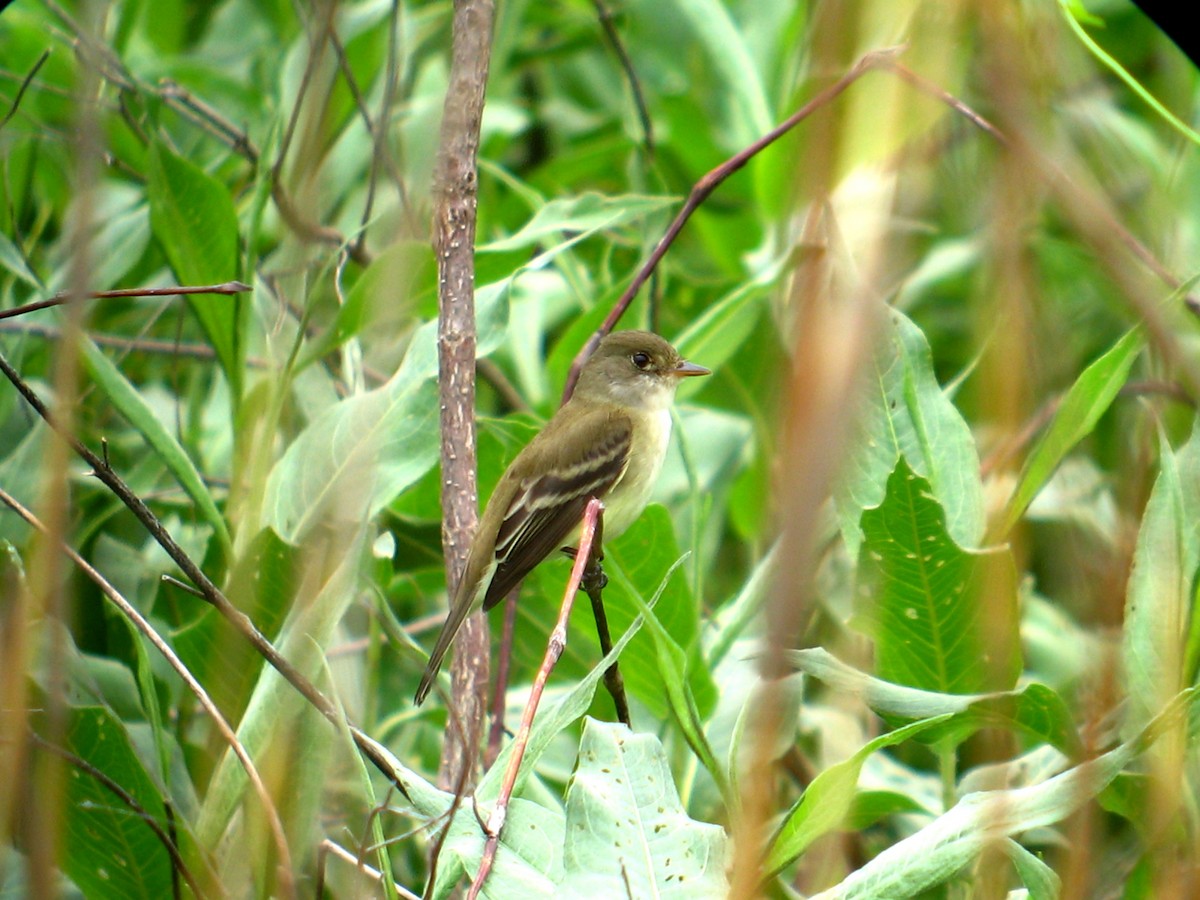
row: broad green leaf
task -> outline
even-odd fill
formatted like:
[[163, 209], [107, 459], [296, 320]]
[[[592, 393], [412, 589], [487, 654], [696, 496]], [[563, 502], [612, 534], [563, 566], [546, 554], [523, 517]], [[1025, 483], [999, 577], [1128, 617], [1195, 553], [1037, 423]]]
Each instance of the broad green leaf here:
[[[553, 897], [562, 876], [562, 851], [564, 836], [564, 814], [560, 808], [552, 808], [515, 796], [509, 804], [503, 835], [493, 868], [480, 896], [496, 900], [516, 896], [526, 898]], [[434, 898], [444, 898], [462, 879], [473, 877], [478, 870], [485, 841], [472, 798], [467, 796], [458, 806], [444, 844], [433, 894]], [[406, 785], [408, 799], [393, 794], [394, 805], [409, 809], [426, 822], [443, 818], [454, 802], [454, 793], [442, 791], [408, 768], [384, 745], [371, 741], [378, 753], [387, 760], [394, 774]], [[488, 772], [499, 776], [507, 756], [503, 754]], [[500, 777], [493, 777], [490, 795], [493, 801]], [[587, 705], [586, 699], [575, 718], [582, 714]], [[486, 816], [489, 810], [481, 805], [479, 813]], [[590, 685], [598, 683], [601, 669]], [[534, 726], [535, 731], [539, 729], [540, 715]], [[538, 741], [543, 750], [547, 741]]]
[[[89, 896], [157, 899], [172, 896], [172, 862], [162, 842], [135, 811], [88, 772], [66, 762], [66, 808], [69, 813], [63, 817], [65, 847], [60, 859], [68, 876]], [[119, 720], [104, 707], [78, 707], [71, 709], [65, 748], [122, 787], [165, 832], [167, 820], [161, 791], [144, 768]]]
[[[764, 305], [762, 301], [776, 282], [786, 260], [777, 260], [763, 269], [752, 281], [742, 285], [709, 307], [675, 338], [673, 343], [684, 357], [715, 371], [738, 352], [754, 330]], [[686, 379], [679, 389], [678, 396], [684, 399], [704, 386], [696, 383], [704, 379]]]
[[1193, 587], [1200, 555], [1200, 430], [1196, 429], [1187, 443], [1175, 453], [1164, 435], [1160, 439], [1160, 472], [1144, 512], [1127, 587], [1122, 653], [1129, 705], [1124, 734], [1142, 727], [1185, 684], [1184, 657], [1188, 622], [1194, 600]]
[[622, 569], [609, 565], [610, 575], [627, 590], [637, 606], [654, 643], [658, 671], [670, 710], [688, 745], [712, 778], [723, 798], [728, 801], [730, 794], [728, 780], [705, 735], [702, 718], [688, 678], [688, 658], [684, 650], [672, 637]]
[[337, 403], [313, 421], [287, 449], [268, 477], [263, 519], [289, 543], [299, 543], [320, 523], [335, 526], [364, 522], [385, 507], [394, 497], [418, 479], [436, 463], [439, 443], [436, 385], [427, 379], [415, 383], [395, 378], [385, 386]]
[[398, 332], [416, 308], [415, 295], [426, 282], [433, 284], [435, 269], [431, 246], [427, 242], [399, 241], [386, 249], [373, 260], [346, 295], [344, 304], [340, 306], [329, 329], [305, 345], [296, 364], [296, 369], [302, 369], [367, 329], [384, 328], [390, 333]]
[[727, 6], [715, 0], [675, 0], [674, 4], [688, 21], [729, 99], [720, 133], [724, 137], [723, 144], [728, 150], [739, 150], [766, 134], [774, 125], [758, 62], [745, 43], [745, 37], [733, 19]]
[[1027, 459], [1005, 513], [1003, 533], [1008, 533], [1069, 451], [1091, 431], [1125, 383], [1131, 366], [1145, 343], [1139, 329], [1132, 329], [1102, 356], [1084, 370], [1067, 394], [1049, 426]]
[[1197, 695], [1193, 689], [1178, 694], [1161, 715], [1130, 741], [1042, 783], [1017, 789], [977, 792], [963, 797], [959, 803], [915, 834], [888, 847], [833, 888], [816, 895], [812, 900], [866, 900], [872, 898], [912, 897], [956, 875], [1001, 837], [1016, 835], [1060, 822], [1107, 787], [1161, 732], [1185, 715]]
[[773, 876], [796, 860], [815, 840], [840, 827], [852, 808], [859, 776], [867, 757], [881, 749], [901, 743], [949, 719], [950, 715], [942, 715], [912, 723], [874, 739], [863, 746], [849, 758], [822, 771], [808, 786], [798, 802], [792, 807], [772, 842], [764, 867], [768, 876]]
[[[896, 684], [873, 677], [848, 665], [820, 647], [790, 652], [788, 657], [799, 670], [843, 694], [857, 697], [877, 714], [903, 720], [926, 719], [938, 716], [951, 716], [947, 726], [960, 732], [972, 732], [981, 728], [996, 726], [1019, 730], [1062, 751], [1067, 756], [1077, 755], [1083, 749], [1066, 703], [1052, 689], [1040, 684], [1030, 684], [1018, 690], [978, 694], [957, 694], [939, 693]], [[933, 730], [932, 739], [946, 732], [946, 727]]]
[[[306, 593], [291, 608], [274, 645], [299, 673], [316, 684], [324, 671], [326, 651], [356, 594], [359, 564], [365, 529], [360, 526], [348, 535], [341, 534], [336, 546], [318, 548], [336, 554], [332, 572], [314, 564], [302, 583]], [[237, 737], [260, 769], [266, 755], [320, 730], [333, 728], [275, 668], [263, 665], [237, 729]], [[246, 798], [247, 776], [242, 764], [229, 749], [224, 751], [210, 781], [194, 828], [203, 848], [214, 850], [232, 825], [243, 800], [257, 807], [257, 797]], [[326, 773], [322, 770], [302, 769], [279, 776], [290, 780], [289, 788], [295, 792], [294, 805], [301, 807], [321, 793]], [[295, 751], [295, 756], [327, 753], [328, 741], [311, 740]], [[291, 761], [286, 755], [272, 764], [281, 765]]]
[[542, 206], [520, 230], [508, 237], [481, 245], [477, 252], [484, 253], [508, 251], [546, 242], [546, 238], [553, 238], [553, 244], [561, 244], [564, 234], [586, 237], [606, 229], [613, 228], [677, 204], [678, 198], [634, 195], [609, 196], [590, 192], [574, 197], [568, 197], [552, 200]]
[[899, 791], [881, 790], [861, 790], [856, 793], [852, 804], [843, 821], [843, 829], [852, 832], [860, 832], [892, 815], [911, 813], [928, 814], [926, 807], [909, 795]]
[[1010, 551], [969, 552], [960, 548], [947, 532], [944, 514], [926, 479], [914, 474], [903, 455], [888, 482], [883, 504], [862, 514], [862, 608], [875, 644], [878, 675], [888, 681], [943, 693], [975, 693], [1012, 688], [1021, 669], [1017, 614], [1016, 576]]
[[[505, 900], [509, 898], [554, 898], [562, 892], [559, 886], [562, 870], [562, 844], [564, 832], [564, 816], [562, 812], [521, 798], [514, 798], [508, 807], [502, 839], [491, 871], [480, 895], [487, 900]], [[433, 895], [434, 899], [448, 897], [452, 888], [461, 881], [469, 882], [478, 871], [485, 841], [468, 797], [455, 815], [441, 855]], [[449, 807], [453, 797], [446, 793], [443, 811]]]
[[664, 749], [656, 736], [632, 733], [622, 725], [601, 722], [586, 719], [576, 768], [567, 791], [563, 882], [558, 896], [593, 899], [598, 897], [725, 898], [729, 890], [725, 874], [730, 843], [721, 827], [689, 819], [681, 805]]
[[[235, 722], [240, 718], [252, 688], [264, 664], [260, 655], [231, 624], [210, 607], [203, 605], [203, 612], [173, 633], [172, 642], [179, 656], [205, 687], [214, 702], [230, 721]], [[300, 568], [303, 558], [301, 551], [282, 541], [270, 528], [263, 528], [232, 566], [226, 590], [231, 602], [251, 619], [257, 629], [269, 640], [275, 640], [294, 599], [302, 573]]]
[[[154, 143], [148, 155], [148, 191], [151, 227], [176, 276], [183, 285], [206, 285], [226, 282], [239, 277], [239, 245], [237, 216], [229, 189], [189, 161], [175, 155], [165, 146]], [[240, 395], [241, 369], [244, 352], [239, 327], [245, 301], [242, 295], [194, 295], [187, 300], [213, 347], [236, 396]]]
[[[263, 519], [289, 542], [298, 542], [322, 517], [331, 522], [360, 522], [376, 514], [435, 466], [439, 444], [438, 405], [435, 378], [438, 372], [437, 321], [432, 319], [416, 330], [397, 373], [382, 387], [342, 400], [317, 417], [288, 448], [269, 476]], [[501, 343], [508, 314], [510, 280], [478, 289], [476, 297], [477, 356], [487, 356]]]
[[[613, 661], [618, 659], [644, 622], [639, 616], [614, 644], [612, 651], [601, 659], [597, 664], [553, 705], [540, 711], [534, 720], [514, 791], [518, 790], [533, 769], [553, 738], [584, 715], [604, 674]], [[514, 745], [508, 744], [481, 780], [474, 794], [480, 803], [494, 802], [499, 793], [502, 778]], [[657, 594], [652, 603], [657, 602]]]
[[983, 537], [985, 524], [984, 502], [977, 450], [969, 427], [938, 384], [933, 371], [930, 348], [921, 330], [899, 312], [891, 309], [887, 335], [877, 354], [874, 374], [859, 411], [859, 432], [835, 493], [835, 503], [843, 536], [851, 556], [856, 555], [861, 538], [859, 522], [862, 511], [882, 503], [889, 479], [902, 453], [913, 471], [930, 483], [934, 497], [944, 510], [948, 534], [962, 548], [978, 547]]
[[228, 553], [231, 547], [231, 539], [223, 517], [189, 455], [153, 412], [135, 388], [124, 375], [91, 340], [85, 338], [82, 342], [83, 358], [89, 375], [94, 383], [101, 389], [124, 418], [140, 433], [195, 504], [200, 514], [212, 527], [224, 553]]
[[[611, 633], [622, 633], [642, 613], [629, 584], [646, 593], [662, 585], [660, 595], [654, 613], [686, 656], [686, 679], [703, 715], [710, 713], [717, 693], [708, 667], [701, 663], [699, 652], [700, 619], [697, 605], [682, 573], [665, 581], [678, 562], [680, 555], [669, 513], [663, 506], [652, 503], [633, 525], [614, 541], [605, 543], [605, 566], [611, 578], [602, 595]], [[555, 620], [570, 567], [566, 557], [539, 567], [527, 580], [518, 605], [519, 624], [514, 656], [538, 664], [551, 626]], [[654, 641], [650, 634], [640, 633], [619, 662], [628, 693], [646, 706], [655, 719], [665, 717], [669, 708]], [[570, 641], [557, 669], [565, 678], [576, 678], [589, 670], [600, 650], [589, 599], [581, 593], [572, 616]], [[615, 577], [619, 567], [624, 577]]]

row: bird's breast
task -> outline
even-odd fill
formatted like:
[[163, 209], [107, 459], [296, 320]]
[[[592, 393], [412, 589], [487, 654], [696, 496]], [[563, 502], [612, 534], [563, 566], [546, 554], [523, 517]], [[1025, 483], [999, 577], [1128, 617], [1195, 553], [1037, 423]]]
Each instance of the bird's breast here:
[[648, 501], [664, 462], [672, 426], [670, 411], [665, 409], [644, 414], [644, 418], [634, 426], [628, 464], [623, 474], [605, 498], [604, 527], [605, 540], [615, 537], [627, 529], [640, 514]]

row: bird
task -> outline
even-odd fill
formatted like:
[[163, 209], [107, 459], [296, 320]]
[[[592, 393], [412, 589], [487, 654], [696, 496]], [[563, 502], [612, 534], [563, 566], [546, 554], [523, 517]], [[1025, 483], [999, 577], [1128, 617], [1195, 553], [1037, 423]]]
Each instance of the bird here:
[[603, 503], [603, 537], [615, 538], [630, 526], [644, 509], [665, 458], [671, 430], [670, 406], [681, 378], [708, 375], [711, 370], [684, 359], [666, 339], [648, 331], [628, 330], [607, 334], [581, 368], [574, 394], [509, 465], [491, 495], [470, 546], [466, 566], [414, 697], [417, 706], [426, 699], [445, 655], [467, 615], [478, 606], [489, 611], [530, 572], [559, 547], [571, 553], [568, 545], [577, 540], [584, 508], [593, 496]]

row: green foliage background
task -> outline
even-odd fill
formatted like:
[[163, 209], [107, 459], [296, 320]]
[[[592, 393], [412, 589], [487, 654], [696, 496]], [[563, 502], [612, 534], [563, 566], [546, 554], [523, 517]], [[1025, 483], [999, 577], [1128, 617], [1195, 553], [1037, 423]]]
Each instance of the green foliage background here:
[[[1162, 897], [1193, 897], [1200, 881], [1197, 746], [1191, 700], [1200, 660], [1194, 577], [1200, 564], [1200, 447], [1193, 435], [1200, 366], [1188, 292], [1200, 257], [1196, 69], [1131, 4], [879, 2], [628, 0], [609, 9], [646, 101], [649, 134], [594, 3], [513, 0], [498, 7], [479, 165], [477, 283], [480, 492], [557, 406], [569, 366], [699, 179], [847, 72], [864, 53], [904, 45], [889, 64], [868, 73], [721, 185], [688, 224], [621, 326], [654, 328], [716, 374], [684, 385], [658, 503], [607, 551], [609, 609], [634, 707], [634, 736], [614, 725], [587, 609], [579, 611], [535, 728], [487, 896]], [[49, 538], [0, 506], [0, 893], [6, 896], [286, 895], [445, 894], [477, 869], [483, 838], [470, 802], [447, 821], [452, 796], [435, 786], [447, 714], [442, 698], [417, 709], [409, 702], [445, 598], [440, 526], [431, 180], [449, 64], [450, 2], [18, 2], [0, 14], [0, 312], [62, 292], [245, 281], [248, 293], [92, 300], [0, 319], [0, 352], [75, 436], [102, 454], [262, 633], [392, 755], [411, 795], [403, 798], [203, 601], [161, 579], [179, 570], [6, 381], [0, 389], [0, 489], [47, 523]], [[518, 611], [507, 721], [515, 723], [560, 601], [568, 565], [553, 560], [527, 581]], [[209, 715], [145, 634], [58, 550], [61, 538], [105, 576], [202, 685], [255, 761], [270, 802], [264, 806]], [[770, 637], [786, 646], [787, 677], [763, 681], [759, 662]], [[506, 750], [474, 792], [483, 815], [494, 804]], [[786, 609], [801, 610], [795, 635], [770, 629]], [[434, 880], [427, 850], [448, 829]]]

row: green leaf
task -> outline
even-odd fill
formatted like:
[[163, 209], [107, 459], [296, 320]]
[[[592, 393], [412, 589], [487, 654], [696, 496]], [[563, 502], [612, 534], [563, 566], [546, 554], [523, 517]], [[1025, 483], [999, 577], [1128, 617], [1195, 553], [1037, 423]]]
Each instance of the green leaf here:
[[1004, 846], [1013, 863], [1022, 882], [1029, 892], [1029, 900], [1057, 900], [1061, 895], [1061, 880], [1050, 866], [1014, 840], [1006, 839]]
[[758, 62], [747, 45], [743, 31], [737, 26], [728, 8], [717, 0], [676, 0], [675, 5], [688, 21], [729, 99], [720, 133], [727, 149], [739, 150], [766, 134], [774, 125]]
[[[251, 690], [264, 664], [260, 655], [231, 624], [210, 607], [204, 604], [203, 612], [172, 634], [172, 643], [188, 668], [206, 688], [211, 698], [228, 720], [236, 722], [240, 718]], [[236, 608], [245, 613], [268, 640], [274, 640], [294, 599], [302, 573], [300, 551], [284, 542], [268, 527], [255, 536], [232, 566], [227, 581], [227, 595]]]
[[863, 746], [849, 758], [822, 771], [812, 782], [789, 812], [772, 842], [764, 867], [768, 876], [773, 876], [796, 860], [815, 840], [840, 827], [851, 809], [859, 776], [867, 757], [881, 749], [901, 743], [950, 718], [948, 714], [913, 723], [874, 739]]
[[688, 680], [688, 656], [666, 629], [622, 569], [617, 566], [609, 566], [610, 573], [623, 585], [639, 609], [646, 627], [653, 639], [659, 675], [670, 709], [687, 743], [712, 778], [723, 798], [727, 800], [730, 796], [728, 780], [707, 739], [695, 696]]
[[[222, 283], [239, 277], [238, 223], [233, 201], [226, 187], [190, 162], [177, 156], [160, 143], [151, 144], [147, 160], [151, 228], [181, 284], [195, 286]], [[242, 359], [244, 354], [239, 327], [245, 301], [242, 295], [194, 295], [186, 298], [213, 347], [237, 397], [240, 393]]]
[[[67, 875], [89, 896], [117, 896], [125, 898], [159, 898], [172, 896], [172, 862], [162, 842], [130, 807], [90, 773], [67, 763], [66, 796], [63, 839], [65, 845], [60, 860]], [[165, 831], [167, 820], [161, 792], [144, 768], [119, 720], [104, 707], [77, 707], [71, 710], [66, 742], [67, 749], [113, 781], [129, 794]]]
[[981, 728], [999, 726], [1021, 731], [1040, 741], [1045, 741], [1069, 756], [1078, 755], [1082, 750], [1082, 743], [1075, 729], [1070, 711], [1060, 696], [1048, 687], [1034, 683], [1017, 690], [978, 694], [957, 694], [939, 693], [896, 684], [873, 677], [848, 665], [819, 647], [790, 652], [787, 657], [799, 670], [844, 694], [859, 698], [871, 709], [882, 716], [902, 720], [928, 719], [937, 716], [950, 716], [947, 728], [934, 729], [929, 739], [939, 741], [952, 728], [960, 739]]
[[[739, 351], [755, 329], [766, 298], [777, 281], [786, 259], [781, 259], [763, 268], [753, 280], [743, 284], [709, 307], [672, 341], [683, 356], [716, 371]], [[704, 386], [696, 383], [705, 379], [685, 379], [678, 392], [679, 398], [684, 399]]]
[[[332, 571], [305, 570], [303, 602], [293, 603], [274, 643], [279, 653], [302, 675], [314, 683], [325, 670], [327, 649], [357, 593], [359, 564], [363, 547], [365, 527], [344, 529], [335, 545], [323, 548], [337, 553]], [[330, 725], [274, 667], [263, 665], [237, 729], [238, 738], [257, 765], [270, 760], [267, 754], [313, 730], [320, 735]], [[240, 761], [226, 748], [210, 780], [195, 825], [196, 836], [204, 848], [214, 849], [235, 823], [246, 790], [247, 775]], [[316, 800], [323, 778], [323, 771], [307, 768], [289, 775], [290, 787], [297, 794], [284, 812], [299, 811]], [[294, 750], [293, 756], [307, 758], [327, 753], [327, 742], [311, 741]], [[256, 807], [259, 801], [255, 798], [248, 801]]]
[[1165, 436], [1160, 437], [1160, 472], [1144, 512], [1127, 587], [1122, 652], [1128, 702], [1124, 734], [1143, 727], [1185, 683], [1185, 637], [1194, 599], [1193, 586], [1200, 555], [1200, 426], [1196, 427], [1189, 441], [1177, 452], [1172, 450]]
[[424, 285], [433, 285], [436, 273], [431, 246], [428, 242], [400, 241], [382, 251], [363, 272], [347, 294], [329, 329], [305, 345], [295, 367], [300, 370], [365, 331], [378, 329], [390, 334], [398, 333], [417, 306], [414, 298]]
[[555, 199], [542, 206], [520, 230], [508, 237], [481, 245], [477, 251], [481, 253], [491, 253], [515, 250], [542, 243], [552, 237], [555, 244], [561, 244], [565, 232], [572, 236], [572, 244], [577, 239], [633, 221], [677, 204], [678, 198], [636, 195], [610, 196], [589, 192], [578, 196]]
[[1102, 26], [1104, 21], [1087, 13], [1080, 0], [1059, 0], [1059, 5], [1067, 24], [1085, 47], [1138, 97], [1179, 134], [1194, 144], [1200, 145], [1200, 134], [1177, 116], [1160, 101], [1112, 56], [1102, 49], [1083, 29], [1080, 22]]
[[298, 436], [275, 466], [268, 479], [263, 520], [289, 543], [300, 543], [318, 523], [333, 526], [361, 523], [374, 516], [436, 463], [439, 443], [436, 385], [426, 379], [415, 383], [397, 377], [378, 389], [343, 400], [323, 412]]
[[974, 693], [1012, 688], [1021, 669], [1017, 625], [1016, 575], [1010, 551], [971, 553], [960, 548], [948, 534], [943, 510], [931, 492], [929, 481], [913, 473], [903, 455], [888, 481], [886, 498], [880, 506], [862, 513], [862, 530], [865, 538], [861, 560], [864, 614], [875, 642], [878, 674], [888, 681], [945, 693]]
[[1145, 344], [1139, 329], [1132, 329], [1101, 357], [1085, 369], [1068, 392], [1048, 428], [1027, 459], [1005, 513], [1003, 533], [1010, 531], [1066, 455], [1081, 440], [1090, 433], [1127, 380], [1131, 366]]
[[36, 290], [41, 291], [44, 287], [37, 275], [31, 269], [15, 243], [4, 233], [0, 231], [0, 266]]
[[951, 538], [961, 547], [976, 548], [983, 538], [985, 523], [984, 503], [977, 450], [970, 429], [936, 381], [928, 343], [920, 330], [898, 311], [891, 310], [892, 324], [875, 363], [875, 374], [859, 414], [859, 432], [834, 497], [844, 540], [852, 557], [856, 555], [861, 538], [859, 522], [862, 511], [879, 505], [883, 501], [889, 477], [903, 453], [910, 467], [932, 486], [932, 493], [945, 512], [946, 525]]
[[[669, 512], [659, 504], [651, 504], [626, 532], [605, 547], [605, 566], [611, 578], [602, 595], [611, 633], [621, 633], [642, 613], [630, 584], [647, 593], [660, 586], [660, 598], [655, 605], [655, 615], [685, 655], [687, 681], [702, 715], [707, 715], [715, 703], [716, 691], [709, 668], [702, 663], [699, 652], [700, 615], [698, 606], [684, 577], [666, 578], [676, 568], [680, 555]], [[527, 579], [518, 606], [519, 621], [513, 656], [538, 664], [545, 647], [548, 631], [556, 617], [569, 569], [567, 558], [541, 564]], [[651, 635], [641, 632], [619, 662], [628, 693], [646, 706], [655, 719], [667, 716], [670, 706], [659, 667], [655, 643]], [[572, 615], [571, 639], [556, 670], [565, 678], [579, 677], [590, 669], [600, 649], [589, 600], [582, 594]], [[622, 570], [623, 577], [615, 577], [616, 569]]]
[[93, 382], [102, 390], [116, 409], [143, 437], [196, 506], [202, 518], [211, 525], [224, 553], [228, 555], [231, 549], [231, 538], [222, 515], [189, 455], [157, 417], [135, 388], [124, 375], [91, 340], [85, 338], [81, 343], [86, 369]]
[[[614, 644], [612, 651], [603, 658], [550, 708], [540, 710], [533, 723], [514, 791], [521, 786], [555, 736], [584, 715], [605, 672], [614, 660], [618, 659], [641, 628], [644, 620], [638, 617]], [[493, 802], [498, 797], [502, 778], [514, 746], [510, 743], [501, 752], [496, 761], [480, 781], [474, 795], [480, 803]]]
[[632, 733], [623, 726], [586, 718], [576, 768], [567, 791], [563, 882], [559, 895], [570, 898], [637, 897], [726, 898], [728, 891], [725, 869], [729, 850], [728, 840], [722, 828], [688, 818], [681, 804], [663, 748], [656, 736]]
[[1100, 756], [1076, 766], [1040, 784], [1009, 790], [977, 792], [963, 797], [958, 804], [913, 835], [890, 846], [834, 887], [815, 896], [812, 900], [866, 900], [870, 898], [912, 897], [956, 875], [999, 839], [1061, 822], [1087, 801], [1097, 796], [1167, 727], [1179, 721], [1197, 697], [1191, 689], [1176, 696], [1160, 716], [1133, 739]]

